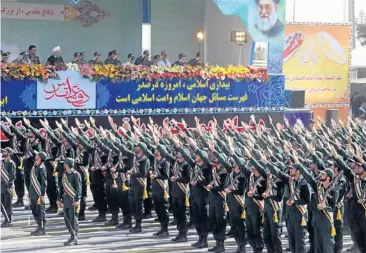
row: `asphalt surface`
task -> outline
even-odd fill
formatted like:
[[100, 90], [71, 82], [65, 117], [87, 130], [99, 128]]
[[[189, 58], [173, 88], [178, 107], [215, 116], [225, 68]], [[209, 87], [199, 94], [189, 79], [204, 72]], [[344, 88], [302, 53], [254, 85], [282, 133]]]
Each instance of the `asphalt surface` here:
[[[31, 236], [29, 233], [35, 230], [37, 226], [33, 219], [32, 214], [23, 208], [13, 208], [14, 213], [13, 218], [14, 227], [10, 228], [1, 228], [1, 240], [0, 245], [2, 253], [23, 252], [50, 252], [54, 253], [73, 252], [103, 253], [114, 252], [133, 253], [131, 252], [150, 253], [180, 253], [207, 252], [207, 249], [198, 250], [191, 247], [192, 243], [197, 241], [198, 237], [193, 228], [188, 229], [188, 243], [172, 243], [170, 239], [177, 235], [177, 231], [175, 226], [169, 226], [170, 237], [162, 239], [154, 237], [153, 233], [159, 230], [159, 224], [155, 221], [155, 217], [143, 221], [142, 225], [143, 227], [142, 232], [137, 234], [131, 234], [126, 230], [117, 230], [113, 227], [104, 226], [104, 223], [92, 223], [92, 220], [97, 217], [97, 211], [86, 210], [86, 220], [81, 222], [79, 226], [78, 245], [74, 246], [64, 247], [63, 244], [70, 236], [66, 228], [63, 217], [56, 214], [47, 214], [47, 235], [40, 237]], [[234, 252], [236, 249], [236, 244], [233, 237], [225, 241], [226, 252]], [[349, 235], [344, 235], [344, 249], [348, 248], [353, 244]], [[288, 248], [288, 240], [285, 236], [287, 233], [285, 227], [282, 237], [283, 249]], [[209, 235], [209, 247], [214, 246], [215, 243], [211, 234]], [[89, 194], [88, 201], [88, 206], [92, 205], [91, 193]], [[246, 248], [248, 253], [253, 252], [248, 244]], [[107, 219], [111, 218], [111, 214], [107, 214]], [[1, 217], [1, 222], [3, 221], [3, 217]]]

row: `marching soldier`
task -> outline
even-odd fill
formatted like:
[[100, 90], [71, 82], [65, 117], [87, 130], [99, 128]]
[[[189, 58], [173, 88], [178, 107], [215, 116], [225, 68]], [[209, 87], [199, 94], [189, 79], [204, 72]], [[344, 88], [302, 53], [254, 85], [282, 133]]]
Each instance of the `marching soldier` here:
[[247, 181], [244, 174], [242, 172], [245, 168], [245, 161], [243, 158], [236, 156], [233, 144], [230, 141], [229, 146], [230, 155], [234, 160], [234, 167], [232, 171], [228, 177], [226, 186], [225, 191], [228, 195], [229, 211], [229, 216], [231, 227], [232, 232], [238, 247], [235, 253], [246, 253], [245, 247], [247, 242], [246, 233], [246, 227], [244, 219], [244, 196], [245, 190], [247, 186]]
[[91, 183], [90, 187], [92, 192], [95, 204], [98, 211], [98, 217], [93, 220], [93, 222], [105, 222], [106, 220], [107, 203], [106, 202], [104, 184], [104, 176], [100, 168], [103, 166], [101, 156], [102, 152], [95, 142], [94, 140], [94, 149], [92, 153], [92, 159], [90, 171], [91, 177]]
[[[62, 178], [64, 171], [64, 166], [63, 164], [66, 158], [66, 157], [74, 159], [75, 157], [75, 150], [77, 145], [76, 143], [70, 135], [71, 131], [68, 127], [66, 121], [63, 119], [61, 119], [61, 125], [57, 120], [56, 123], [59, 133], [59, 142], [58, 140], [59, 147], [57, 156], [55, 159], [56, 163], [57, 161], [57, 166], [56, 171], [53, 176], [57, 176], [58, 188], [62, 188]], [[63, 216], [62, 212], [59, 212], [60, 217], [62, 214]]]
[[98, 146], [104, 153], [108, 154], [106, 163], [101, 168], [101, 169], [105, 176], [106, 194], [106, 199], [112, 214], [112, 219], [105, 223], [105, 225], [110, 226], [115, 226], [119, 223], [118, 219], [119, 209], [118, 196], [118, 192], [116, 180], [118, 176], [116, 172], [116, 168], [114, 165], [118, 163], [119, 156], [120, 150], [111, 143], [106, 137], [106, 133], [101, 128], [101, 134], [103, 137], [103, 139], [99, 139], [97, 135], [93, 137]]
[[47, 185], [47, 178], [46, 169], [43, 162], [48, 158], [45, 152], [36, 152], [35, 163], [30, 172], [30, 183], [29, 190], [30, 202], [30, 207], [34, 218], [38, 225], [37, 229], [30, 234], [35, 236], [46, 235], [45, 227], [46, 223], [45, 210], [45, 204], [44, 197], [46, 193]]
[[[251, 153], [247, 148], [244, 148], [245, 156], [251, 160], [249, 164], [250, 170], [247, 166], [243, 172], [248, 179], [249, 177], [249, 185], [247, 193], [246, 192], [247, 198], [245, 199], [246, 223], [248, 236], [248, 240], [253, 249], [254, 253], [261, 253], [263, 249], [264, 245], [263, 238], [263, 221], [264, 201], [262, 196], [266, 189], [265, 180], [260, 173], [255, 163]], [[254, 150], [253, 153], [258, 157], [258, 150]]]
[[[24, 147], [24, 157], [23, 162], [24, 180], [28, 191], [29, 193], [30, 181], [30, 173], [35, 161], [35, 152], [37, 152], [41, 150], [41, 146], [39, 142], [31, 131], [26, 129], [24, 126], [22, 126], [18, 128], [12, 124], [11, 120], [7, 117], [6, 119], [10, 125], [10, 129], [12, 133], [16, 135], [17, 139], [23, 143]], [[29, 209], [28, 205], [25, 209]]]
[[162, 144], [158, 144], [157, 141], [156, 142], [157, 145], [155, 149], [155, 160], [153, 165], [153, 169], [150, 174], [150, 177], [152, 181], [152, 194], [153, 200], [155, 207], [155, 211], [158, 217], [161, 227], [161, 228], [158, 232], [154, 233], [155, 236], [164, 237], [169, 236], [168, 228], [169, 222], [168, 201], [169, 197], [168, 192], [169, 192], [168, 187], [169, 169], [170, 165], [165, 157], [169, 154], [166, 149]]
[[[282, 253], [281, 230], [282, 204], [284, 189], [284, 184], [257, 161], [253, 159], [252, 160], [261, 175], [265, 179], [266, 185], [266, 189], [262, 196], [264, 199], [264, 217], [263, 232], [264, 242], [269, 253]], [[261, 161], [266, 164], [266, 167], [270, 167], [270, 166], [284, 169], [284, 164], [276, 162], [276, 164], [268, 162], [265, 156], [260, 152]]]
[[191, 203], [192, 207], [192, 216], [194, 225], [199, 236], [199, 240], [191, 245], [192, 247], [199, 248], [207, 248], [208, 246], [207, 240], [208, 232], [208, 218], [207, 201], [208, 193], [205, 188], [211, 181], [212, 171], [211, 166], [211, 162], [209, 161], [207, 153], [199, 148], [194, 140], [188, 137], [188, 142], [196, 153], [195, 158], [196, 159], [192, 159], [188, 152], [181, 147], [180, 146], [178, 150], [182, 155], [184, 159], [193, 169], [193, 176], [191, 180], [191, 186], [192, 199]]
[[120, 161], [119, 167], [117, 170], [119, 174], [117, 179], [118, 189], [118, 196], [119, 206], [123, 214], [123, 223], [116, 227], [119, 229], [128, 229], [132, 228], [131, 213], [130, 201], [129, 194], [129, 187], [130, 183], [126, 173], [132, 168], [134, 155], [130, 149], [133, 149], [133, 143], [128, 141], [126, 147], [120, 143], [119, 148], [123, 151], [120, 154], [119, 162]]
[[[25, 192], [24, 185], [24, 176], [23, 163], [24, 149], [25, 145], [24, 140], [20, 139], [18, 139], [17, 135], [11, 132], [9, 128], [5, 127], [4, 124], [1, 124], [1, 130], [4, 134], [9, 140], [10, 144], [10, 149], [11, 147], [13, 151], [11, 159], [15, 162], [16, 166], [16, 175], [14, 183], [15, 185], [15, 191], [17, 196], [17, 200], [13, 205], [13, 207], [22, 207], [24, 206], [24, 202], [23, 200]], [[23, 128], [25, 131], [24, 127]]]
[[78, 221], [82, 221], [85, 220], [86, 199], [87, 197], [87, 186], [90, 184], [89, 179], [89, 174], [88, 172], [90, 164], [91, 158], [91, 152], [93, 151], [93, 147], [88, 143], [84, 136], [80, 136], [77, 129], [73, 128], [72, 129], [75, 137], [77, 138], [78, 142], [76, 153], [76, 156], [74, 162], [74, 169], [80, 174], [81, 180], [81, 187], [82, 189], [80, 203], [80, 211], [78, 217]]
[[317, 198], [317, 208], [313, 212], [314, 218], [313, 222], [314, 226], [315, 250], [316, 253], [334, 253], [334, 237], [336, 232], [334, 225], [334, 218], [333, 216], [338, 198], [338, 191], [334, 191], [334, 186], [332, 182], [334, 178], [334, 172], [330, 169], [326, 169], [320, 172], [319, 178], [319, 182], [314, 178], [311, 175], [304, 166], [300, 164], [296, 154], [294, 154], [294, 162], [299, 165], [299, 169], [302, 175], [308, 183], [313, 190]]
[[344, 198], [346, 194], [347, 187], [347, 183], [346, 180], [343, 175], [340, 175], [340, 171], [338, 167], [338, 165], [336, 161], [329, 160], [328, 163], [329, 168], [333, 170], [335, 179], [336, 178], [340, 176], [340, 178], [336, 187], [339, 191], [339, 197], [336, 204], [336, 208], [334, 214], [334, 225], [336, 230], [335, 241], [334, 249], [334, 253], [341, 253], [343, 248], [343, 228], [344, 206]]
[[[177, 222], [178, 235], [171, 241], [178, 242], [188, 242], [187, 236], [188, 228], [186, 210], [189, 205], [189, 184], [191, 176], [191, 170], [189, 165], [184, 159], [182, 154], [178, 150], [170, 179], [171, 183], [172, 181], [171, 188], [172, 208], [174, 216]], [[173, 139], [176, 147], [180, 146], [178, 139]], [[187, 153], [186, 156], [190, 156]]]
[[10, 160], [13, 152], [13, 150], [9, 147], [1, 150], [3, 156], [3, 160], [0, 165], [1, 175], [1, 211], [5, 219], [1, 226], [2, 228], [7, 227], [13, 227], [12, 218], [12, 200], [14, 193], [15, 195], [14, 188], [14, 182], [16, 174], [16, 169], [14, 161]]
[[352, 187], [353, 193], [352, 202], [350, 203], [352, 212], [351, 213], [352, 217], [350, 227], [355, 239], [355, 243], [361, 253], [366, 253], [366, 242], [365, 238], [366, 232], [366, 192], [365, 194], [366, 186], [366, 164], [363, 159], [362, 153], [360, 149], [357, 150], [357, 158], [356, 156], [357, 161], [354, 160], [355, 172], [352, 171], [338, 154], [334, 147], [330, 145], [329, 148], [341, 171], [344, 171], [344, 174], [347, 179]]
[[216, 241], [216, 245], [212, 248], [208, 250], [211, 252], [220, 253], [225, 251], [224, 243], [226, 235], [226, 214], [228, 210], [226, 194], [224, 190], [227, 176], [228, 174], [228, 170], [231, 170], [231, 165], [227, 163], [227, 157], [223, 154], [216, 151], [213, 143], [212, 142], [208, 144], [210, 150], [214, 155], [212, 167], [212, 181], [205, 187], [209, 192], [208, 200], [209, 204], [209, 223], [211, 226], [211, 230]]
[[310, 201], [310, 192], [307, 184], [305, 180], [300, 173], [298, 164], [293, 164], [288, 166], [289, 170], [289, 176], [275, 167], [269, 166], [271, 173], [281, 180], [285, 184], [288, 186], [290, 195], [288, 200], [286, 201], [287, 209], [288, 220], [287, 227], [288, 231], [290, 248], [291, 252], [298, 253], [305, 253], [305, 239], [306, 221], [306, 217], [307, 211], [306, 206]]
[[64, 242], [64, 246], [75, 245], [77, 244], [78, 224], [78, 217], [80, 209], [80, 202], [82, 191], [82, 186], [81, 177], [79, 173], [74, 168], [74, 160], [70, 158], [66, 158], [63, 165], [65, 171], [62, 177], [62, 186], [60, 189], [57, 203], [59, 207], [63, 206], [64, 214], [64, 218], [66, 226], [71, 235], [68, 241]]
[[134, 216], [136, 222], [134, 228], [130, 229], [130, 233], [138, 233], [142, 231], [141, 227], [143, 202], [144, 198], [147, 198], [146, 181], [147, 172], [150, 167], [150, 161], [146, 155], [147, 151], [147, 147], [145, 143], [139, 142], [135, 147], [135, 158], [133, 167], [127, 173], [128, 176], [130, 176], [130, 200], [131, 210]]
[[[59, 144], [57, 139], [54, 134], [52, 130], [50, 130], [47, 119], [43, 122], [41, 119], [40, 121], [46, 132], [43, 136], [39, 130], [31, 126], [29, 119], [24, 118], [23, 120], [27, 126], [29, 130], [33, 133], [40, 142], [42, 146], [42, 150], [47, 154], [47, 160], [44, 161], [44, 165], [46, 169], [47, 173], [47, 190], [46, 192], [49, 199], [50, 207], [46, 209], [46, 213], [57, 213], [57, 204], [56, 204], [58, 193], [58, 189], [56, 180], [57, 180], [54, 174], [57, 164], [54, 160], [58, 150], [57, 144]], [[54, 141], [57, 145], [52, 145]]]
[[134, 146], [131, 141], [124, 141], [124, 138], [118, 130], [116, 125], [111, 117], [109, 117], [109, 122], [112, 129], [113, 134], [110, 134], [112, 140], [114, 140], [114, 143], [120, 151], [119, 153], [118, 162], [113, 166], [116, 166], [116, 171], [118, 174], [117, 182], [118, 188], [118, 203], [123, 215], [123, 222], [116, 226], [117, 229], [132, 229], [131, 212], [130, 202], [129, 195], [129, 189], [130, 183], [126, 173], [133, 167], [134, 158], [134, 154], [133, 150]]

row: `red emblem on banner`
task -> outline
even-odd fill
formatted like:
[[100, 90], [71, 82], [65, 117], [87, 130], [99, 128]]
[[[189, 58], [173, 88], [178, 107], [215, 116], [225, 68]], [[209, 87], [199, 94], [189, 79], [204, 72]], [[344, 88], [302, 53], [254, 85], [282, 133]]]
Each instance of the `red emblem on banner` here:
[[123, 127], [119, 127], [117, 130], [118, 133], [122, 136], [126, 136], [125, 131]]
[[41, 128], [40, 130], [39, 128], [39, 133], [42, 137], [46, 139], [48, 135], [47, 136], [47, 132], [45, 128]]
[[215, 123], [211, 120], [210, 120], [207, 125], [206, 125], [202, 123], [200, 125], [201, 129], [206, 132], [208, 133], [212, 131], [214, 124]]
[[[265, 123], [261, 118], [258, 122], [258, 124], [260, 127], [262, 131], [263, 131], [265, 127]], [[249, 128], [251, 131], [255, 131], [255, 122], [254, 124], [253, 120], [250, 120], [249, 124]]]
[[240, 126], [239, 125], [239, 121], [238, 116], [235, 116], [231, 121], [232, 124], [230, 124], [230, 120], [228, 119], [225, 120], [223, 124], [223, 131], [224, 133], [228, 131], [226, 130], [231, 130], [235, 131], [235, 130], [239, 132], [243, 132], [244, 130], [244, 128]]
[[15, 124], [15, 127], [19, 128], [22, 127], [22, 121], [21, 120], [19, 121]]
[[4, 131], [0, 130], [0, 140], [1, 142], [5, 142], [9, 140], [3, 132]]
[[93, 133], [91, 129], [88, 129], [86, 132], [86, 133], [89, 137], [90, 138], [94, 137], [93, 136]]

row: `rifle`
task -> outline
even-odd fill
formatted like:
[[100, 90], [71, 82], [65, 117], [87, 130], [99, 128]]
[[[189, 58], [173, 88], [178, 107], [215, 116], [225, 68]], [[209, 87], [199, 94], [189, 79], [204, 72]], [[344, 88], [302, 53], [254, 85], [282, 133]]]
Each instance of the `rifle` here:
[[239, 179], [242, 175], [240, 172], [234, 179], [233, 176], [233, 171], [230, 175], [230, 180], [229, 178], [230, 184], [225, 188], [228, 188], [230, 190], [236, 190]]
[[291, 181], [289, 185], [290, 189], [291, 195], [288, 201], [288, 202], [293, 203], [295, 202], [295, 196], [299, 195], [298, 194], [298, 191], [300, 186], [305, 185], [301, 183], [299, 183], [296, 187], [296, 188], [293, 187], [294, 177], [291, 177]]
[[257, 189], [258, 185], [259, 187], [262, 186], [261, 183], [264, 179], [263, 178], [263, 177], [258, 178], [255, 182], [254, 180], [254, 176], [252, 176], [250, 180], [250, 190], [248, 190], [254, 193], [258, 190]]
[[191, 181], [191, 182], [201, 180], [203, 180], [202, 170], [196, 165], [194, 169], [194, 176]]
[[78, 163], [82, 163], [81, 158], [82, 150], [79, 148], [76, 149], [76, 153], [75, 162]]
[[206, 186], [203, 187], [208, 191], [210, 191], [210, 187], [211, 189], [215, 184], [215, 187], [218, 183], [217, 182], [218, 178], [218, 174], [216, 170], [217, 169], [214, 169], [213, 178], [213, 180]]
[[97, 170], [97, 169], [102, 167], [102, 165], [100, 157], [97, 149], [95, 149], [93, 159], [93, 163], [91, 169], [93, 171]]
[[31, 157], [33, 155], [29, 154], [31, 153], [31, 145], [29, 137], [26, 142], [26, 143], [25, 158], [27, 159]]
[[173, 177], [174, 177], [178, 179], [180, 175], [181, 169], [178, 162], [175, 162], [175, 163], [173, 167]]
[[325, 190], [321, 200], [319, 204], [325, 206], [325, 203], [328, 196], [331, 191], [336, 191], [339, 186], [338, 187], [338, 183], [342, 177], [344, 173], [342, 170], [332, 181], [326, 190]]
[[277, 182], [281, 181], [279, 180], [273, 176], [274, 175], [270, 173], [269, 176], [267, 173], [267, 188], [265, 192], [263, 193], [265, 194], [269, 196], [270, 196], [270, 192], [271, 192], [273, 188], [277, 186]]

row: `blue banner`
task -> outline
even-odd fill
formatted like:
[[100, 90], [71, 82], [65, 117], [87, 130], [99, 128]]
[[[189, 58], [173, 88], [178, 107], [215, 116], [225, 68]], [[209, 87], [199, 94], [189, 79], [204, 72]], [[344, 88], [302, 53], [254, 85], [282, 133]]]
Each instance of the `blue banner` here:
[[[3, 81], [1, 87], [1, 108], [4, 115], [24, 114], [34, 116], [84, 115], [107, 114], [157, 114], [180, 113], [216, 113], [270, 111], [279, 111], [283, 109], [284, 101], [284, 75], [271, 76], [269, 82], [261, 82], [254, 80], [248, 81], [244, 80], [236, 81], [229, 79], [222, 80], [201, 78], [188, 80], [180, 79], [170, 79], [146, 81], [142, 80], [114, 83], [110, 80], [102, 80], [96, 83], [87, 79], [79, 80], [70, 73], [64, 76], [66, 80], [49, 80], [46, 86], [30, 80], [19, 80]], [[44, 100], [45, 90], [48, 96], [58, 100], [46, 108], [43, 103], [39, 103], [40, 99]], [[66, 107], [65, 103], [70, 101], [77, 106]], [[93, 106], [89, 103], [80, 103], [86, 100], [95, 101]], [[51, 95], [49, 90], [54, 91]]]
[[151, 82], [143, 81], [132, 81], [123, 83], [115, 84], [108, 80], [101, 81], [97, 85], [97, 109], [121, 109], [127, 112], [142, 109], [148, 109], [153, 113], [186, 112], [184, 113], [207, 112], [223, 112], [227, 109], [234, 111], [240, 111], [244, 108], [259, 107], [279, 107], [283, 106], [283, 84], [281, 84], [281, 76], [273, 76], [268, 84], [252, 80], [250, 81], [235, 81], [227, 79], [223, 80], [213, 79], [206, 80], [202, 79], [192, 80], [173, 79], [168, 81], [161, 81], [155, 80]]
[[17, 80], [5, 81], [1, 80], [1, 111], [8, 110], [14, 111], [23, 110], [36, 110], [37, 108], [36, 100], [37, 92], [37, 81], [29, 80]]

